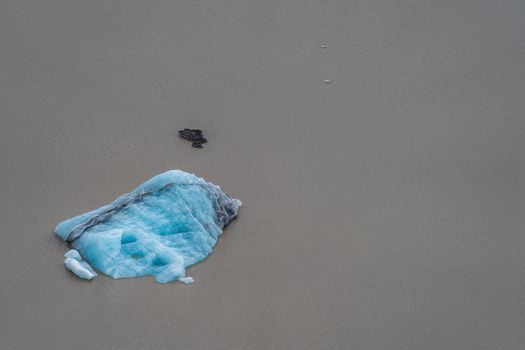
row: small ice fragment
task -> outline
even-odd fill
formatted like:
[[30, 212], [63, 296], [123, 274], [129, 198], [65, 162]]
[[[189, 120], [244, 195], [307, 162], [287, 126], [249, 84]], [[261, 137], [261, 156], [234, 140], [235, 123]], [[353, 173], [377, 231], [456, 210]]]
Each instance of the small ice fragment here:
[[78, 251], [74, 249], [72, 249], [70, 250], [63, 255], [67, 258], [71, 258], [74, 259], [78, 261], [82, 261], [82, 259]]
[[331, 80], [327, 79], [323, 81], [325, 82], [323, 83], [327, 84], [331, 84], [333, 82]]
[[64, 262], [67, 268], [80, 278], [89, 280], [93, 279], [97, 275], [90, 267], [87, 263], [79, 261], [73, 258], [67, 257]]
[[321, 45], [320, 48], [325, 49], [328, 47], [324, 45]]
[[179, 278], [179, 281], [185, 284], [190, 284], [194, 282], [194, 279], [192, 277], [188, 276], [187, 277]]

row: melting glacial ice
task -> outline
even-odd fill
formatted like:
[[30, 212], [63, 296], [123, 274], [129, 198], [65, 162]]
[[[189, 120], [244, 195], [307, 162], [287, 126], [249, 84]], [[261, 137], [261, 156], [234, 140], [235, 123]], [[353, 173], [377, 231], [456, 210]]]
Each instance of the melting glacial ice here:
[[123, 278], [153, 275], [160, 284], [176, 280], [186, 283], [194, 282], [191, 277], [186, 276], [185, 267], [198, 263], [209, 255], [224, 227], [237, 216], [241, 202], [226, 195], [219, 187], [191, 174], [176, 169], [156, 176], [139, 186], [133, 191], [118, 198], [110, 204], [62, 222], [56, 227], [55, 232], [61, 239], [69, 243], [73, 249], [66, 253], [65, 265], [80, 278], [92, 279], [96, 274], [92, 267], [114, 278]]

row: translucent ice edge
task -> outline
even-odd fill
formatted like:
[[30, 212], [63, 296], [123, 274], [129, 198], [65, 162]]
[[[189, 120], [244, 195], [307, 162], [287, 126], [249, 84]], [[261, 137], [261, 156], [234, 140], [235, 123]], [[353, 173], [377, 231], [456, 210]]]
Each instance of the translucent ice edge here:
[[241, 202], [226, 195], [219, 187], [191, 174], [176, 169], [156, 176], [139, 186], [131, 192], [118, 198], [110, 204], [60, 223], [55, 229], [55, 233], [75, 249], [66, 253], [66, 266], [79, 277], [90, 279], [97, 275], [90, 266], [114, 278], [123, 278], [153, 275], [160, 284], [178, 280], [184, 283], [192, 283], [193, 279], [186, 275], [185, 268], [206, 258], [211, 252], [223, 228], [237, 216]]

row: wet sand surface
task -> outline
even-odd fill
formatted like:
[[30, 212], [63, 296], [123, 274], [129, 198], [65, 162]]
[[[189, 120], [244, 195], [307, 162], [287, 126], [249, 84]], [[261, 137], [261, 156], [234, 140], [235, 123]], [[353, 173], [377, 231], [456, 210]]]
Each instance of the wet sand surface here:
[[[202, 1], [4, 1], [0, 7], [1, 82], [0, 103], [0, 238], [0, 349], [523, 349], [525, 345], [525, 68], [525, 1], [296, 1], [206, 0]], [[52, 234], [56, 223], [105, 204], [152, 176], [169, 169], [181, 169], [205, 177], [244, 202], [239, 218], [227, 228], [210, 258], [188, 271], [197, 281], [192, 285], [155, 283], [151, 277], [115, 281], [103, 275], [88, 283], [77, 279], [63, 267], [64, 245]], [[201, 128], [209, 142], [200, 151], [176, 134], [182, 128]]]

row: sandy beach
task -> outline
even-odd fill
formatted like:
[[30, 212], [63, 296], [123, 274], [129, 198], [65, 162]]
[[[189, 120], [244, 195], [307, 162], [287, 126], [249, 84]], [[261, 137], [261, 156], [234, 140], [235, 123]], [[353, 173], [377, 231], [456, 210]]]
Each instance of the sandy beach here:
[[[275, 0], [133, 1], [23, 1], [4, 1], [0, 8], [0, 180], [0, 349], [302, 349], [477, 349], [525, 349], [525, 68], [525, 1], [279, 1]], [[170, 169], [180, 169], [205, 178], [244, 203], [237, 220], [227, 227], [209, 259], [189, 269], [195, 284], [158, 284], [150, 277], [118, 280], [102, 275], [87, 283], [65, 270], [62, 257], [67, 248], [52, 232], [57, 223], [108, 203], [153, 176]], [[195, 150], [176, 133], [182, 128], [202, 128], [209, 143]]]

